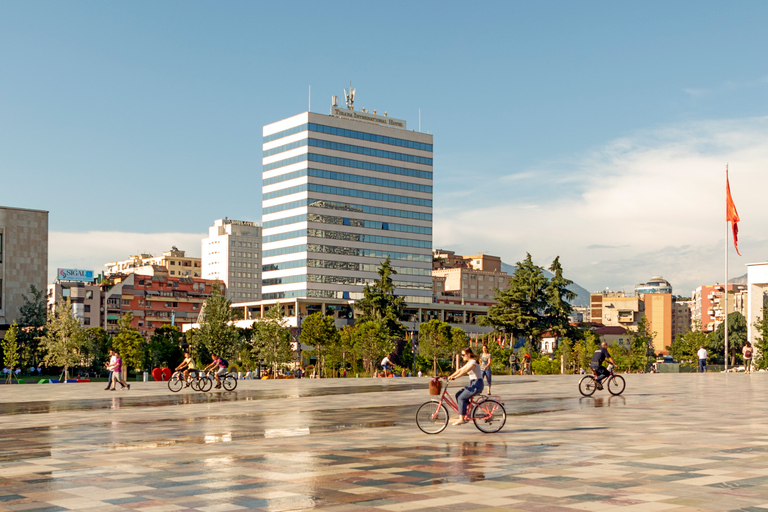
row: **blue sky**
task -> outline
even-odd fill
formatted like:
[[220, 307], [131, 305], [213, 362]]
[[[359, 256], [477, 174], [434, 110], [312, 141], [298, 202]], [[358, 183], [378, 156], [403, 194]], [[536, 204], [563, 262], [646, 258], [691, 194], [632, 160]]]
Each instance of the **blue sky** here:
[[102, 263], [142, 251], [157, 252], [174, 245], [199, 255], [199, 239], [216, 217], [260, 220], [261, 126], [306, 110], [311, 84], [313, 112], [327, 113], [331, 99], [351, 83], [357, 88], [356, 106], [385, 111], [417, 128], [420, 108], [423, 130], [435, 135], [435, 246], [469, 253], [486, 251], [513, 263], [530, 252], [542, 266], [559, 254], [569, 277], [591, 290], [627, 288], [656, 274], [668, 278], [679, 293], [722, 279], [723, 169], [730, 162], [732, 191], [741, 216], [742, 258], [731, 256], [731, 276], [745, 273], [744, 263], [766, 260], [768, 241], [761, 229], [768, 216], [761, 211], [768, 153], [768, 70], [766, 64], [768, 5], [764, 2], [362, 2], [0, 2], [0, 205], [50, 210], [50, 267], [101, 268]]

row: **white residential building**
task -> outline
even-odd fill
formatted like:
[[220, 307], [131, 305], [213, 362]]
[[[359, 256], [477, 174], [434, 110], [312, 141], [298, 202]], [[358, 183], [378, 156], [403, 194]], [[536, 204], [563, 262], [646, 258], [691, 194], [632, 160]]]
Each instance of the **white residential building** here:
[[247, 302], [261, 299], [261, 227], [254, 222], [225, 219], [217, 219], [209, 229], [209, 237], [202, 239], [202, 277], [206, 279], [216, 279], [226, 283], [226, 297], [235, 302]]
[[263, 130], [263, 299], [304, 298], [359, 299], [362, 295], [363, 285], [374, 283], [380, 263], [389, 256], [397, 275], [393, 276], [395, 292], [412, 304], [432, 303], [432, 200], [433, 136], [408, 130], [404, 121], [349, 107], [332, 106], [330, 115], [307, 112], [265, 126]]

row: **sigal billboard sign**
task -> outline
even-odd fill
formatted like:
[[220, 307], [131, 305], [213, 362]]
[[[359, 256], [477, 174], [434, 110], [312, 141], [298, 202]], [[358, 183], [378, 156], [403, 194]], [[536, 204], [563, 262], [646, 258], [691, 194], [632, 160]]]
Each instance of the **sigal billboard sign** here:
[[94, 277], [94, 271], [90, 270], [68, 269], [59, 268], [57, 274], [58, 280], [63, 281], [93, 281]]

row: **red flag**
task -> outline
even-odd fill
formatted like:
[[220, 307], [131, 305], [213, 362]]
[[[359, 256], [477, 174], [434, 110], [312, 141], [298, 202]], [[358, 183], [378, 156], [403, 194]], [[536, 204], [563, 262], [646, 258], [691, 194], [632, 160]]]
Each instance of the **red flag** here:
[[732, 223], [732, 227], [734, 240], [734, 244], [737, 254], [741, 255], [738, 249], [738, 223], [740, 219], [731, 195], [728, 176], [726, 173], [726, 192], [727, 196], [726, 201], [726, 221], [730, 221]]

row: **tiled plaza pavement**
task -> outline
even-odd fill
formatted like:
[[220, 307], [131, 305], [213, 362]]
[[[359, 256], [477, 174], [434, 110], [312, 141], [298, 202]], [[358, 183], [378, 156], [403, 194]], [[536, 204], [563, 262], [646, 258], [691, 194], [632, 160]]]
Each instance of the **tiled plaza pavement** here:
[[579, 398], [576, 376], [497, 377], [493, 392], [503, 397], [509, 414], [505, 428], [497, 434], [482, 434], [470, 422], [429, 437], [415, 427], [415, 407], [428, 399], [426, 379], [355, 379], [241, 382], [236, 392], [201, 394], [186, 390], [174, 396], [160, 383], [134, 383], [131, 391], [106, 392], [100, 384], [0, 385], [0, 511], [225, 511], [244, 510], [491, 511], [498, 510], [563, 511], [768, 510], [768, 374], [730, 374], [630, 375], [624, 396], [612, 397], [600, 390], [594, 398]]

